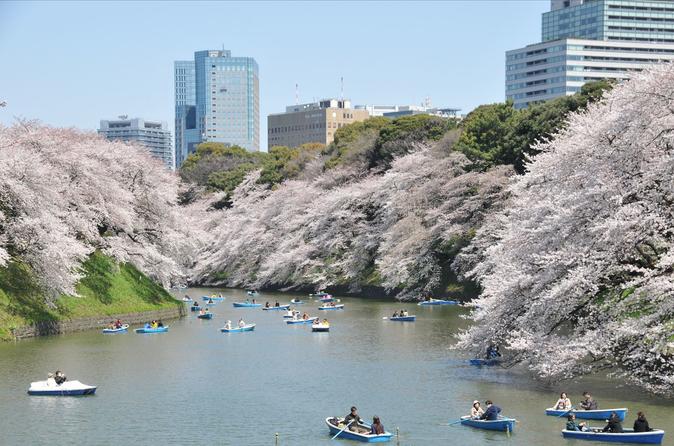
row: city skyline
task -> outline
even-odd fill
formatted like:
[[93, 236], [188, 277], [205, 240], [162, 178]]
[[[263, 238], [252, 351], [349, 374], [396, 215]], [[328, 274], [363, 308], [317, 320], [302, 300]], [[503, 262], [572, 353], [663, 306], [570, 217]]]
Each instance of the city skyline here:
[[[100, 119], [120, 115], [143, 116], [174, 123], [174, 60], [181, 60], [201, 49], [226, 49], [255, 58], [260, 67], [260, 148], [267, 148], [267, 116], [295, 103], [295, 84], [299, 84], [299, 103], [340, 95], [340, 78], [344, 77], [344, 95], [357, 104], [417, 104], [430, 97], [434, 106], [460, 108], [464, 114], [479, 104], [504, 101], [504, 51], [536, 40], [540, 34], [540, 14], [549, 8], [549, 1], [467, 1], [415, 3], [199, 3], [27, 3], [7, 2], [0, 4], [0, 55], [5, 63], [22, 69], [0, 71], [1, 99], [8, 102], [0, 111], [0, 123], [9, 124], [17, 117], [40, 120], [53, 126], [74, 126], [95, 131]], [[187, 30], [184, 23], [200, 24]], [[226, 26], [218, 25], [227, 16]]]

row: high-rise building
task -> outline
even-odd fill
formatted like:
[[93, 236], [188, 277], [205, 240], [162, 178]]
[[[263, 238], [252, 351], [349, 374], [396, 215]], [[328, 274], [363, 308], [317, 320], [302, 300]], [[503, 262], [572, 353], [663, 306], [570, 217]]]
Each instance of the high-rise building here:
[[195, 52], [193, 61], [176, 61], [174, 65], [175, 83], [176, 129], [176, 158], [180, 165], [197, 144], [211, 141], [240, 146], [252, 151], [259, 151], [259, 70], [256, 61], [250, 57], [233, 57], [228, 50], [206, 50]]
[[159, 159], [170, 169], [174, 169], [174, 159], [171, 141], [171, 133], [167, 126], [166, 122], [152, 121], [148, 121], [141, 118], [137, 118], [129, 119], [125, 116], [121, 116], [116, 120], [101, 120], [98, 133], [104, 136], [109, 140], [133, 141], [138, 142], [147, 147], [150, 152], [154, 157]]
[[268, 147], [279, 146], [297, 147], [303, 144], [313, 142], [327, 144], [333, 141], [336, 130], [350, 123], [366, 120], [369, 116], [368, 111], [351, 108], [350, 100], [325, 99], [318, 102], [288, 106], [284, 113], [272, 114], [268, 116]]
[[506, 98], [513, 101], [515, 108], [525, 108], [530, 104], [576, 93], [584, 83], [604, 79], [624, 80], [629, 78], [631, 73], [642, 70], [655, 63], [674, 61], [674, 2], [659, 0], [551, 0], [551, 11], [544, 13], [542, 23], [542, 42], [506, 52]]

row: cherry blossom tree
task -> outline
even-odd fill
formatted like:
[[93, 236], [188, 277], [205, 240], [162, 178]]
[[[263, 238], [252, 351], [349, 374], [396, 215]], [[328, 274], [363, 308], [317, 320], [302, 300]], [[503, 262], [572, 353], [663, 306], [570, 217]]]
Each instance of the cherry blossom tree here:
[[489, 344], [505, 345], [513, 362], [525, 361], [539, 376], [555, 380], [608, 369], [656, 392], [672, 393], [674, 389], [674, 180], [674, 68], [670, 63], [633, 76], [587, 110], [570, 116], [566, 128], [548, 140], [540, 142], [534, 149], [541, 152], [508, 191], [512, 194], [504, 210], [490, 217], [473, 242], [455, 261], [456, 269], [480, 282], [483, 292], [472, 315], [475, 325], [460, 335], [459, 346], [482, 354]]

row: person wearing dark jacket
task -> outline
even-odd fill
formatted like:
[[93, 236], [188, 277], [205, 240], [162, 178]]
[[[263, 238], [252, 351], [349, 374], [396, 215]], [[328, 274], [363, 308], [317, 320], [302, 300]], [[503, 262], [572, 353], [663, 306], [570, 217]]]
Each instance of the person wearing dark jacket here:
[[588, 393], [587, 391], [583, 393], [584, 400], [580, 402], [580, 405], [582, 409], [587, 410], [596, 410], [598, 409], [598, 405], [597, 401], [593, 399], [589, 392]]
[[646, 432], [651, 431], [651, 429], [647, 420], [644, 413], [642, 412], [638, 412], [637, 417], [637, 418], [634, 423], [633, 428], [634, 432]]
[[616, 413], [617, 412], [612, 412], [610, 416], [606, 426], [602, 430], [603, 432], [616, 433], [623, 433], [622, 425], [621, 424], [620, 419]]
[[486, 400], [486, 406], [487, 408], [483, 415], [479, 418], [483, 420], [492, 421], [497, 420], [499, 415], [501, 411], [501, 408], [495, 405], [490, 400]]
[[358, 424], [363, 422], [363, 421], [357, 412], [357, 408], [354, 406], [352, 406], [350, 412], [344, 419], [344, 424], [349, 426], [349, 430], [358, 432]]

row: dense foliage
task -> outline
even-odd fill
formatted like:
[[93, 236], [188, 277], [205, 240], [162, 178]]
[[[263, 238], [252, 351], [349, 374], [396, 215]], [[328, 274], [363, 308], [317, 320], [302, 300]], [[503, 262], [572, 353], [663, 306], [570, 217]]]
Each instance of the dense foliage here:
[[0, 127], [0, 268], [13, 261], [29, 267], [50, 299], [61, 293], [75, 293], [75, 285], [82, 276], [81, 264], [97, 249], [121, 262], [130, 262], [159, 282], [167, 285], [181, 277], [183, 269], [181, 263], [190, 261], [189, 237], [177, 210], [176, 199], [178, 180], [143, 149], [117, 142], [109, 142], [94, 134], [42, 126], [34, 123], [23, 122], [10, 127]]
[[602, 102], [589, 106], [586, 112], [572, 114], [564, 128], [550, 139], [532, 147], [539, 154], [509, 191], [512, 195], [504, 210], [491, 216], [470, 247], [460, 255], [456, 265], [478, 281], [484, 289], [473, 316], [476, 324], [461, 336], [460, 346], [481, 352], [492, 342], [506, 346], [515, 360], [526, 360], [539, 375], [552, 378], [570, 377], [604, 368], [621, 371], [631, 380], [659, 392], [672, 393], [674, 386], [674, 179], [674, 94], [674, 67], [665, 64], [617, 86]]

